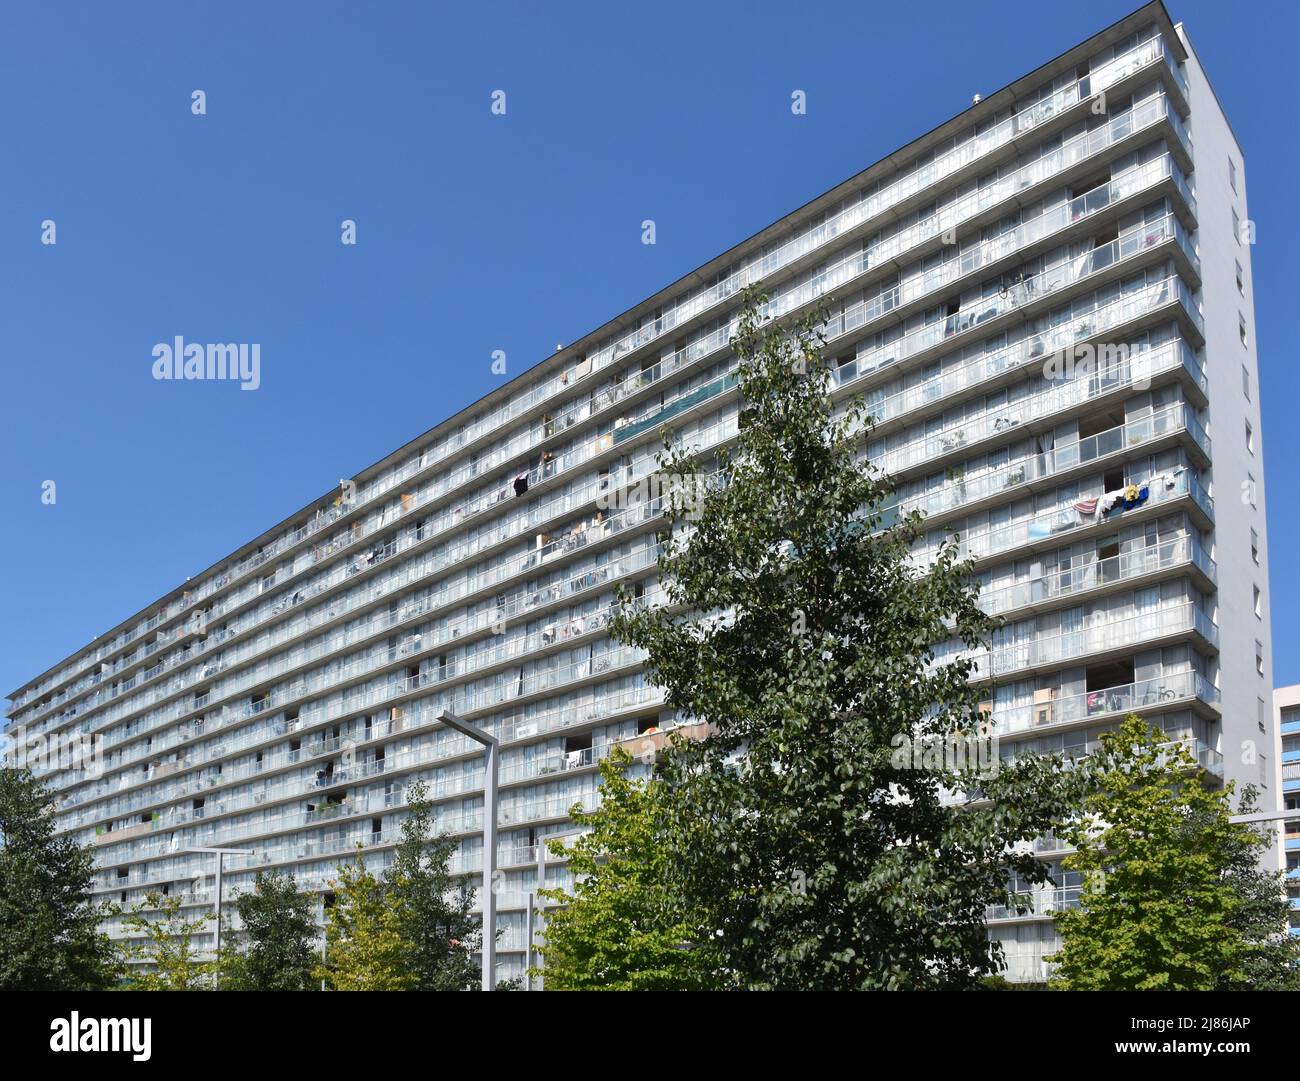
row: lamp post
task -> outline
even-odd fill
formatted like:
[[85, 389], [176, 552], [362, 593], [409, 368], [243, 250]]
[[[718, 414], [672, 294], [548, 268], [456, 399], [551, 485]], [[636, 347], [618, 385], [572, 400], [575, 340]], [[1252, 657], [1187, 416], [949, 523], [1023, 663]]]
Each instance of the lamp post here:
[[443, 710], [438, 719], [448, 727], [483, 745], [485, 758], [484, 802], [483, 813], [483, 885], [481, 896], [483, 926], [482, 935], [482, 990], [489, 991], [495, 989], [496, 917], [495, 873], [496, 869], [496, 810], [499, 762], [499, 740], [476, 725], [462, 720], [449, 710]]
[[186, 854], [195, 853], [211, 853], [217, 855], [217, 864], [215, 878], [215, 904], [216, 922], [214, 940], [214, 959], [217, 963], [213, 971], [213, 990], [219, 989], [219, 956], [221, 937], [222, 875], [224, 855], [254, 855], [252, 850], [200, 846], [185, 850]]
[[[541, 929], [541, 918], [544, 906], [540, 897], [540, 892], [545, 886], [545, 873], [547, 842], [584, 834], [583, 829], [572, 829], [549, 834], [539, 840], [537, 846], [536, 877], [535, 888], [528, 894], [526, 972], [531, 972], [533, 965], [536, 935]], [[536, 989], [533, 985], [533, 977], [529, 974], [526, 978], [526, 990], [541, 990], [544, 977], [539, 976]], [[534, 900], [536, 896], [536, 921], [535, 923]]]
[[[327, 924], [326, 901], [325, 894], [321, 893], [321, 900], [322, 945], [321, 949], [322, 963], [322, 969], [326, 968], [328, 961], [327, 944]], [[326, 978], [322, 974], [321, 985], [321, 990], [326, 991]]]
[[1278, 821], [1300, 817], [1300, 812], [1293, 810], [1283, 810], [1281, 811], [1268, 811], [1234, 815], [1230, 817], [1230, 822], [1234, 824], [1259, 823]]

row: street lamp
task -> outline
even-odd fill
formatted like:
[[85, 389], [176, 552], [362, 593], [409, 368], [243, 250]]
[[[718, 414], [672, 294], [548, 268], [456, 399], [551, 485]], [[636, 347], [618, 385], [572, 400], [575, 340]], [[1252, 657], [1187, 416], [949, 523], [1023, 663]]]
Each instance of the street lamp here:
[[214, 941], [214, 959], [217, 963], [213, 971], [214, 982], [213, 989], [217, 991], [219, 980], [219, 956], [221, 936], [222, 880], [222, 872], [224, 855], [253, 855], [253, 850], [240, 850], [231, 848], [209, 847], [196, 847], [185, 850], [185, 854], [200, 853], [210, 853], [218, 855], [215, 882], [216, 900], [215, 898], [216, 923]]
[[[545, 870], [547, 847], [547, 842], [585, 834], [583, 829], [571, 829], [549, 834], [539, 839], [537, 846], [536, 879], [535, 890], [528, 893], [526, 972], [531, 973], [534, 958], [536, 933], [541, 930], [541, 917], [545, 906], [540, 897], [540, 892], [545, 886]], [[526, 990], [541, 990], [544, 977], [538, 976], [538, 986], [533, 988], [533, 978], [530, 973], [526, 978]], [[534, 911], [534, 899], [535, 895], [537, 899], [536, 925]]]
[[1287, 820], [1298, 817], [1296, 810], [1284, 810], [1280, 811], [1265, 811], [1230, 816], [1230, 822], [1234, 824], [1258, 823]]
[[499, 760], [499, 742], [497, 738], [475, 725], [461, 719], [449, 710], [443, 710], [438, 719], [448, 727], [483, 745], [485, 757], [484, 803], [483, 814], [483, 886], [481, 897], [483, 926], [482, 935], [482, 991], [495, 990], [496, 914], [495, 878], [496, 864], [496, 812]]

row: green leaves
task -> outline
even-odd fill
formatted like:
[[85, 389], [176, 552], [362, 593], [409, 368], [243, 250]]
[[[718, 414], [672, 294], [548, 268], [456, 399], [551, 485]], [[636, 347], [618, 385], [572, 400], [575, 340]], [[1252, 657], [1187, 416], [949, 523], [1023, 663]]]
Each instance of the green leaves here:
[[[858, 446], [872, 428], [860, 401], [833, 405], [831, 372], [823, 358], [818, 314], [787, 330], [762, 319], [763, 298], [750, 293], [734, 339], [744, 411], [735, 447], [710, 464], [720, 479], [689, 520], [670, 512], [662, 535], [661, 580], [668, 604], [649, 609], [626, 605], [614, 621], [614, 635], [645, 650], [652, 680], [665, 688], [669, 708], [712, 725], [713, 736], [667, 755], [654, 789], [657, 827], [651, 836], [631, 816], [610, 812], [629, 832], [605, 839], [602, 852], [658, 845], [667, 858], [655, 887], [714, 967], [714, 980], [755, 988], [964, 987], [999, 968], [998, 950], [986, 941], [985, 906], [1006, 901], [1007, 848], [1045, 831], [1066, 813], [1077, 781], [1051, 764], [1029, 759], [1005, 767], [1006, 783], [978, 778], [962, 766], [903, 767], [893, 762], [893, 739], [977, 738], [983, 731], [968, 660], [933, 667], [933, 646], [953, 634], [971, 646], [985, 640], [993, 626], [976, 604], [965, 565], [949, 543], [927, 568], [909, 561], [922, 521], [912, 514], [881, 530], [892, 484], [859, 459]], [[665, 474], [700, 472], [695, 457], [670, 443], [658, 461]], [[978, 785], [996, 790], [996, 801], [960, 808], [945, 801], [945, 793]], [[1031, 857], [1016, 858], [1024, 874], [1041, 881], [1047, 869]], [[589, 905], [580, 889], [569, 911]], [[616, 938], [600, 923], [592, 931]]]
[[[1271, 842], [1247, 825], [1231, 823], [1233, 787], [1211, 790], [1188, 749], [1131, 715], [1118, 730], [1101, 736], [1103, 749], [1094, 765], [1095, 787], [1084, 802], [1085, 816], [1067, 835], [1079, 850], [1066, 859], [1066, 868], [1083, 872], [1086, 883], [1078, 909], [1062, 913], [1057, 920], [1063, 939], [1055, 985], [1068, 989], [1192, 990], [1296, 987], [1298, 944], [1285, 933], [1287, 905], [1280, 875], [1260, 870], [1257, 859]], [[1253, 808], [1254, 790], [1244, 792], [1241, 811]]]
[[379, 880], [366, 869], [360, 852], [353, 862], [339, 866], [335, 884], [335, 904], [328, 909], [326, 932], [326, 961], [314, 972], [315, 978], [325, 980], [330, 989], [344, 991], [397, 991], [413, 989], [417, 977], [405, 963], [409, 945], [401, 933], [406, 914], [402, 903], [387, 894]]
[[551, 841], [552, 853], [567, 856], [575, 884], [572, 893], [544, 889], [541, 896], [565, 906], [549, 916], [541, 952], [545, 960], [545, 984], [550, 990], [690, 990], [724, 986], [706, 949], [708, 936], [702, 924], [681, 907], [671, 890], [669, 870], [671, 852], [662, 842], [665, 788], [660, 781], [634, 781], [625, 774], [632, 759], [620, 749], [600, 764], [602, 797], [600, 808], [589, 812], [576, 805], [569, 813], [574, 822], [589, 829], [570, 849]]
[[211, 989], [214, 964], [201, 958], [200, 951], [193, 943], [194, 936], [210, 929], [211, 914], [207, 913], [192, 917], [186, 917], [182, 896], [151, 893], [124, 912], [123, 928], [128, 934], [121, 947], [120, 962], [122, 973], [130, 989], [146, 991], [187, 991]]
[[426, 786], [416, 781], [407, 791], [408, 814], [401, 825], [402, 839], [397, 847], [395, 863], [384, 876], [385, 888], [398, 904], [401, 913], [400, 928], [405, 945], [404, 965], [414, 978], [412, 989], [434, 991], [467, 989], [477, 985], [480, 972], [471, 954], [478, 949], [482, 936], [480, 922], [472, 913], [472, 893], [456, 886], [447, 868], [457, 846], [452, 838], [433, 836], [431, 807], [425, 797]]
[[447, 867], [456, 845], [451, 839], [432, 835], [431, 812], [423, 782], [414, 782], [407, 791], [408, 812], [393, 863], [379, 879], [367, 871], [360, 854], [351, 864], [340, 865], [334, 905], [327, 912], [327, 959], [314, 975], [336, 990], [466, 990], [478, 985], [478, 968], [472, 956], [482, 939], [477, 920], [471, 913], [472, 894], [457, 889]]
[[51, 807], [54, 796], [27, 770], [0, 767], [0, 990], [70, 991], [103, 989], [112, 985], [116, 976], [112, 945], [98, 927], [105, 910], [92, 899], [93, 857], [69, 836], [56, 834]]
[[314, 972], [318, 959], [318, 935], [313, 916], [313, 900], [306, 895], [298, 892], [294, 876], [277, 872], [257, 873], [253, 890], [238, 897], [234, 903], [242, 924], [241, 945], [224, 957], [220, 986], [227, 990], [272, 991], [300, 991], [316, 989], [317, 983]]

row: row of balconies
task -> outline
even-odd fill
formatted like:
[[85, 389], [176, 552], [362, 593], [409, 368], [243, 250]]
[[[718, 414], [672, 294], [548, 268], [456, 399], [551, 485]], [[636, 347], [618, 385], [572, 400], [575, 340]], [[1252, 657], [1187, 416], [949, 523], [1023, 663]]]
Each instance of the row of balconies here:
[[[1143, 176], [1149, 173], [1153, 176], [1174, 175], [1170, 172], [1175, 168], [1167, 159], [1161, 159], [1138, 170], [1134, 170], [1131, 174], [1124, 174], [1130, 178], [1139, 176]], [[1113, 184], [1129, 183], [1132, 181], [1127, 181], [1122, 178], [1105, 187], [1108, 192]], [[1064, 208], [1068, 216], [1076, 213], [1068, 208]], [[1096, 259], [1096, 253], [1094, 252], [1090, 257], [1095, 265]], [[1147, 240], [1150, 240], [1151, 233], [1148, 228]], [[700, 397], [699, 392], [695, 392], [692, 397]], [[271, 614], [276, 614], [283, 609], [276, 609]], [[1023, 287], [1028, 289], [1032, 287], [1032, 283]], [[452, 515], [453, 521], [456, 517], [454, 511]], [[1082, 213], [1081, 209], [1078, 213]], [[1121, 242], [1117, 241], [1117, 245]], [[407, 498], [414, 498], [412, 497], [404, 497]], [[1084, 198], [1086, 202], [1087, 197]], [[495, 499], [493, 502], [497, 502]]]
[[[227, 572], [215, 577], [211, 588], [192, 591], [160, 617], [152, 617], [136, 630], [125, 632], [83, 662], [82, 668], [128, 643], [139, 633], [145, 633], [164, 619], [172, 617], [198, 600], [227, 585], [234, 579], [260, 567], [281, 550], [278, 543], [272, 550], [262, 549]], [[779, 266], [788, 264], [810, 248], [797, 239], [782, 245], [781, 254], [769, 252], [756, 263], [757, 270], [750, 269], [715, 287], [717, 295], [703, 307], [724, 302], [737, 292], [756, 272], [759, 278], [769, 278]], [[892, 203], [882, 194], [878, 194], [842, 213], [845, 220], [819, 223], [805, 235], [817, 238], [812, 247], [820, 247], [856, 225], [858, 220], [873, 216]], [[986, 150], [1023, 135], [1029, 126], [1029, 115], [1050, 116], [1056, 110], [1039, 101], [1030, 113], [1011, 118], [980, 135], [979, 141]], [[1134, 49], [1127, 60], [1106, 65], [1111, 73], [1123, 72], [1126, 80], [1136, 71], [1168, 57], [1158, 39]], [[79, 667], [74, 663], [52, 678], [15, 699], [12, 709], [17, 709], [50, 686], [74, 673]], [[609, 361], [648, 343], [644, 330], [638, 330], [610, 348]], [[1063, 109], [1071, 93], [1078, 95], [1082, 85], [1097, 86], [1108, 81], [1105, 76], [1093, 72], [1091, 77], [1060, 91], [1047, 101], [1057, 101]], [[288, 536], [291, 546], [318, 529], [326, 512], [319, 512], [316, 518]], [[948, 173], [934, 162], [929, 162], [913, 175], [927, 177], [926, 187]], [[686, 320], [671, 317], [657, 324], [653, 337], [680, 326]], [[948, 158], [955, 166], [968, 164], [973, 159], [969, 150], [964, 149]], [[366, 494], [373, 495], [375, 489], [391, 490], [405, 476], [371, 485]], [[1161, 69], [1174, 76], [1174, 87], [1182, 87], [1173, 65], [1161, 65]], [[900, 198], [909, 185], [900, 181], [885, 189], [897, 191]], [[702, 311], [698, 301], [690, 301], [690, 319]], [[464, 445], [466, 434], [475, 439], [479, 433], [462, 433], [455, 441], [457, 447]], [[496, 419], [502, 424], [518, 414], [519, 409], [507, 408], [510, 417]], [[576, 372], [591, 368], [591, 360], [579, 361]], [[566, 370], [560, 386], [567, 386], [569, 374]], [[1179, 128], [1176, 113], [1170, 112], [1173, 123]]]
[[[415, 688], [412, 686], [403, 686], [398, 688], [400, 693], [404, 693]], [[1161, 489], [1157, 489], [1158, 492], [1162, 491]], [[356, 705], [360, 705], [360, 703], [356, 703]], [[384, 697], [388, 697], [386, 694]], [[323, 720], [326, 718], [320, 718]]]
[[[662, 702], [662, 691], [643, 686], [612, 695], [593, 696], [570, 705], [511, 722], [494, 725], [502, 744], [521, 742], [644, 708]], [[219, 786], [223, 791], [244, 781], [291, 768], [302, 760], [302, 751], [282, 751], [259, 762], [246, 762], [241, 766], [226, 764], [218, 778], [192, 781], [163, 794], [145, 793], [126, 806], [110, 807], [100, 814], [112, 816], [156, 806], [170, 799], [209, 793]], [[436, 725], [442, 706], [431, 705], [423, 707], [392, 707], [398, 718], [374, 727], [354, 746], [354, 753], [361, 754], [398, 731], [413, 734]], [[243, 797], [225, 796], [230, 811], [258, 804], [298, 796], [317, 786], [312, 781], [295, 788], [287, 778], [282, 789], [268, 791], [261, 800], [254, 793]], [[479, 754], [477, 746], [459, 737], [418, 758], [424, 765]], [[404, 758], [399, 753], [391, 766], [350, 767], [363, 778], [385, 770], [400, 771]], [[163, 820], [166, 827], [207, 816], [185, 814], [171, 807]], [[232, 753], [242, 748], [231, 746]]]

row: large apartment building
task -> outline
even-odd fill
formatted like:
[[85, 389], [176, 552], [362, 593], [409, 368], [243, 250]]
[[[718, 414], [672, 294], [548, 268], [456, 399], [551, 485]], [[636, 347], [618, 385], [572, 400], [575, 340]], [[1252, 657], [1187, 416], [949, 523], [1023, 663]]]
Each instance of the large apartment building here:
[[[656, 598], [656, 517], [649, 506], [612, 497], [651, 474], [663, 423], [706, 452], [735, 439], [739, 412], [728, 344], [742, 287], [760, 281], [781, 318], [824, 304], [839, 396], [864, 395], [879, 422], [863, 452], [898, 478], [900, 505], [926, 511], [931, 528], [914, 555], [923, 564], [950, 529], [975, 561], [985, 607], [1006, 621], [979, 661], [1005, 754], [1026, 748], [1081, 751], [1132, 710], [1193, 748], [1206, 771], [1276, 788], [1272, 725], [1265, 516], [1248, 220], [1242, 152], [1185, 33], [1153, 2], [973, 105], [399, 448], [14, 692], [8, 714], [15, 737], [101, 738], [102, 769], [42, 769], [56, 790], [61, 827], [96, 848], [98, 892], [129, 903], [156, 889], [210, 907], [213, 857], [190, 849], [218, 845], [251, 852], [226, 858], [225, 895], [247, 888], [256, 869], [284, 868], [318, 892], [359, 845], [377, 868], [390, 861], [409, 783], [427, 781], [440, 827], [461, 841], [453, 868], [478, 884], [484, 772], [480, 748], [436, 720], [447, 707], [501, 739], [497, 892], [503, 977], [522, 970], [538, 842], [567, 827], [567, 808], [596, 799], [596, 762], [614, 746], [689, 721], [666, 713], [637, 653], [607, 635], [616, 581]], [[1064, 874], [1055, 888], [1035, 890], [1035, 912], [990, 911], [990, 933], [1006, 942], [1011, 978], [1039, 980], [1055, 941], [1052, 913], [1078, 896]], [[970, 56], [963, 84], [979, 83], [978, 57]], [[566, 880], [560, 861], [548, 868], [550, 886]], [[1042, 838], [1044, 857], [1060, 858], [1059, 844]]]

